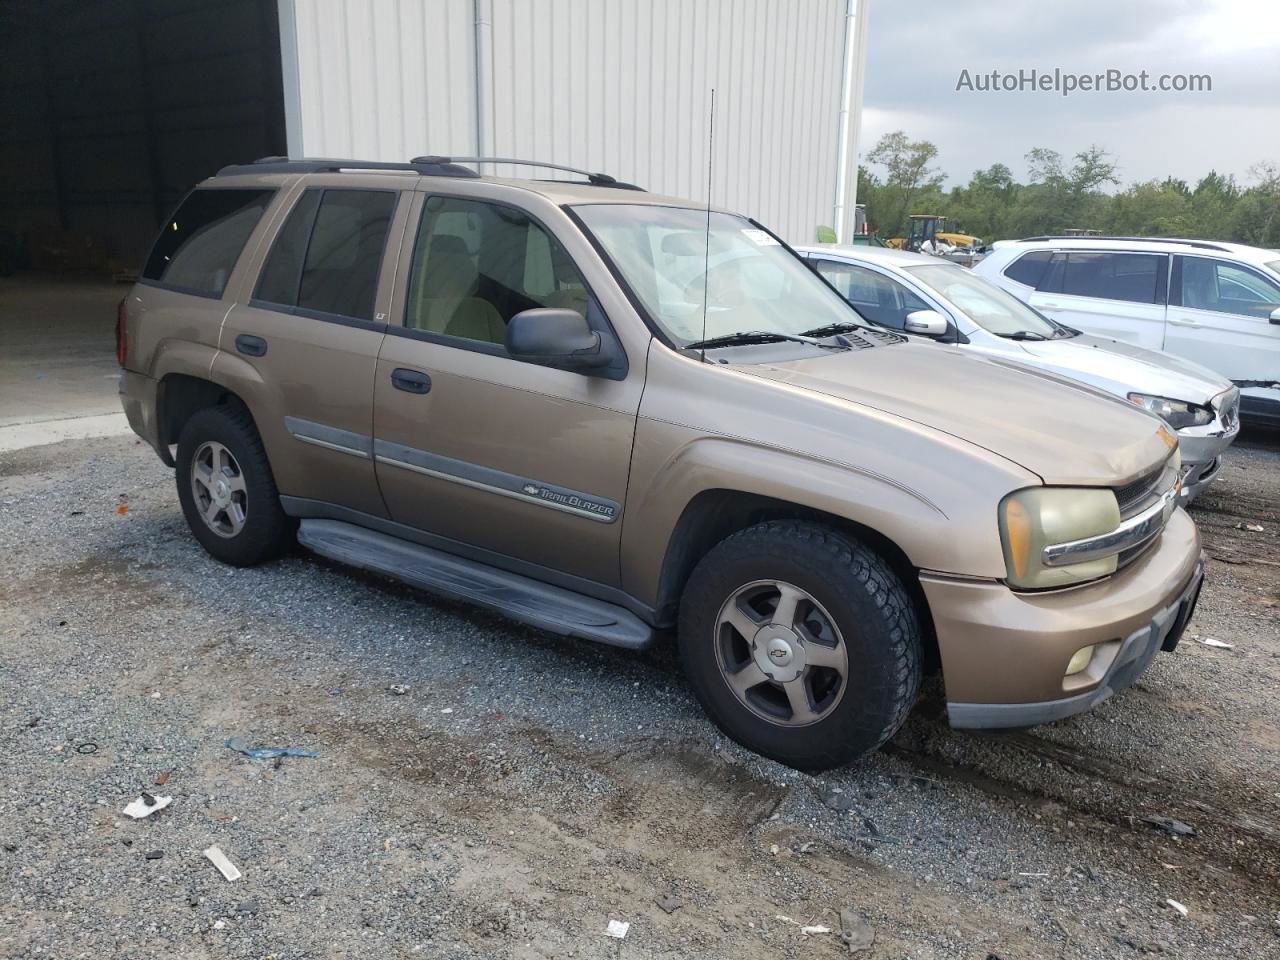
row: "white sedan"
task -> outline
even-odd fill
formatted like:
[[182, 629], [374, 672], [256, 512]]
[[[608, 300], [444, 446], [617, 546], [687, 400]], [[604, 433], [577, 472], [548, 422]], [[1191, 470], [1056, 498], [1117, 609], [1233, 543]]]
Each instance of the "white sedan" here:
[[1240, 392], [1230, 381], [1213, 371], [1187, 360], [1106, 337], [1091, 336], [1054, 321], [963, 267], [923, 254], [861, 246], [817, 245], [796, 248], [865, 319], [908, 336], [931, 338], [954, 347], [994, 355], [1086, 384], [1134, 403], [1161, 417], [1178, 433], [1185, 476], [1182, 495], [1188, 502], [1210, 484], [1221, 466], [1221, 456], [1238, 434]]

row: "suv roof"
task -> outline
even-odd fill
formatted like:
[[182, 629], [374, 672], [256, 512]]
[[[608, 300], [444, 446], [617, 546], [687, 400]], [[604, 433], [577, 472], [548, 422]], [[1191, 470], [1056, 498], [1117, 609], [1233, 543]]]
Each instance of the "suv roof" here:
[[1276, 260], [1276, 252], [1239, 243], [1184, 238], [1134, 237], [1110, 236], [1054, 236], [1050, 235], [996, 242], [996, 249], [1037, 246], [1056, 249], [1123, 250], [1159, 250], [1165, 252], [1191, 254], [1202, 254], [1207, 251], [1228, 254], [1244, 261], [1261, 264]]
[[[701, 205], [685, 199], [652, 194], [633, 184], [618, 180], [610, 175], [548, 162], [492, 157], [449, 157], [430, 155], [413, 158], [408, 162], [374, 161], [339, 158], [294, 158], [275, 156], [261, 158], [250, 163], [229, 165], [219, 169], [212, 179], [279, 174], [321, 174], [325, 173], [376, 174], [416, 174], [423, 177], [443, 177], [503, 184], [539, 194], [558, 204], [589, 202], [617, 202], [689, 207]], [[462, 164], [488, 163], [538, 167], [581, 175], [585, 181], [524, 178], [506, 178], [483, 175]], [[637, 193], [644, 194], [644, 199], [638, 202]]]

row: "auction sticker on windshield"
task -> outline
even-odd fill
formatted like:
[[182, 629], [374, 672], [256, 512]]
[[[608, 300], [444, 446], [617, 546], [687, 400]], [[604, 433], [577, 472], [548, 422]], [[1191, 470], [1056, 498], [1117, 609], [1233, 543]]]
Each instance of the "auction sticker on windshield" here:
[[760, 246], [778, 245], [779, 242], [766, 231], [758, 229], [743, 229], [742, 233], [755, 243]]

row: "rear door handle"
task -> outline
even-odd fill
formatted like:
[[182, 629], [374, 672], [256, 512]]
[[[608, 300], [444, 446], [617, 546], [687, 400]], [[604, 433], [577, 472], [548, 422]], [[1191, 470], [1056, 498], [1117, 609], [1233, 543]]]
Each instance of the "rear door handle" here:
[[1197, 322], [1186, 320], [1172, 318], [1168, 318], [1168, 323], [1175, 326], [1191, 328], [1199, 328], [1203, 325]]
[[257, 336], [246, 334], [239, 334], [235, 339], [235, 344], [237, 351], [248, 356], [261, 357], [267, 352], [268, 345], [266, 340]]
[[391, 380], [393, 386], [397, 389], [416, 394], [427, 394], [431, 388], [431, 380], [429, 376], [421, 372], [405, 368], [397, 368], [392, 371]]

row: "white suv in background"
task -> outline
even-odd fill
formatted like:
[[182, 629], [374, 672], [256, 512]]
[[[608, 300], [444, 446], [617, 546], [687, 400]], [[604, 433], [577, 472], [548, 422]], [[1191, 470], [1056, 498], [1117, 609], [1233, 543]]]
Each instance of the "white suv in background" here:
[[1144, 238], [1040, 237], [999, 243], [974, 270], [1055, 320], [1083, 330], [1183, 356], [1223, 374], [1242, 388], [1241, 416], [1280, 425], [1280, 252], [1224, 242]]

